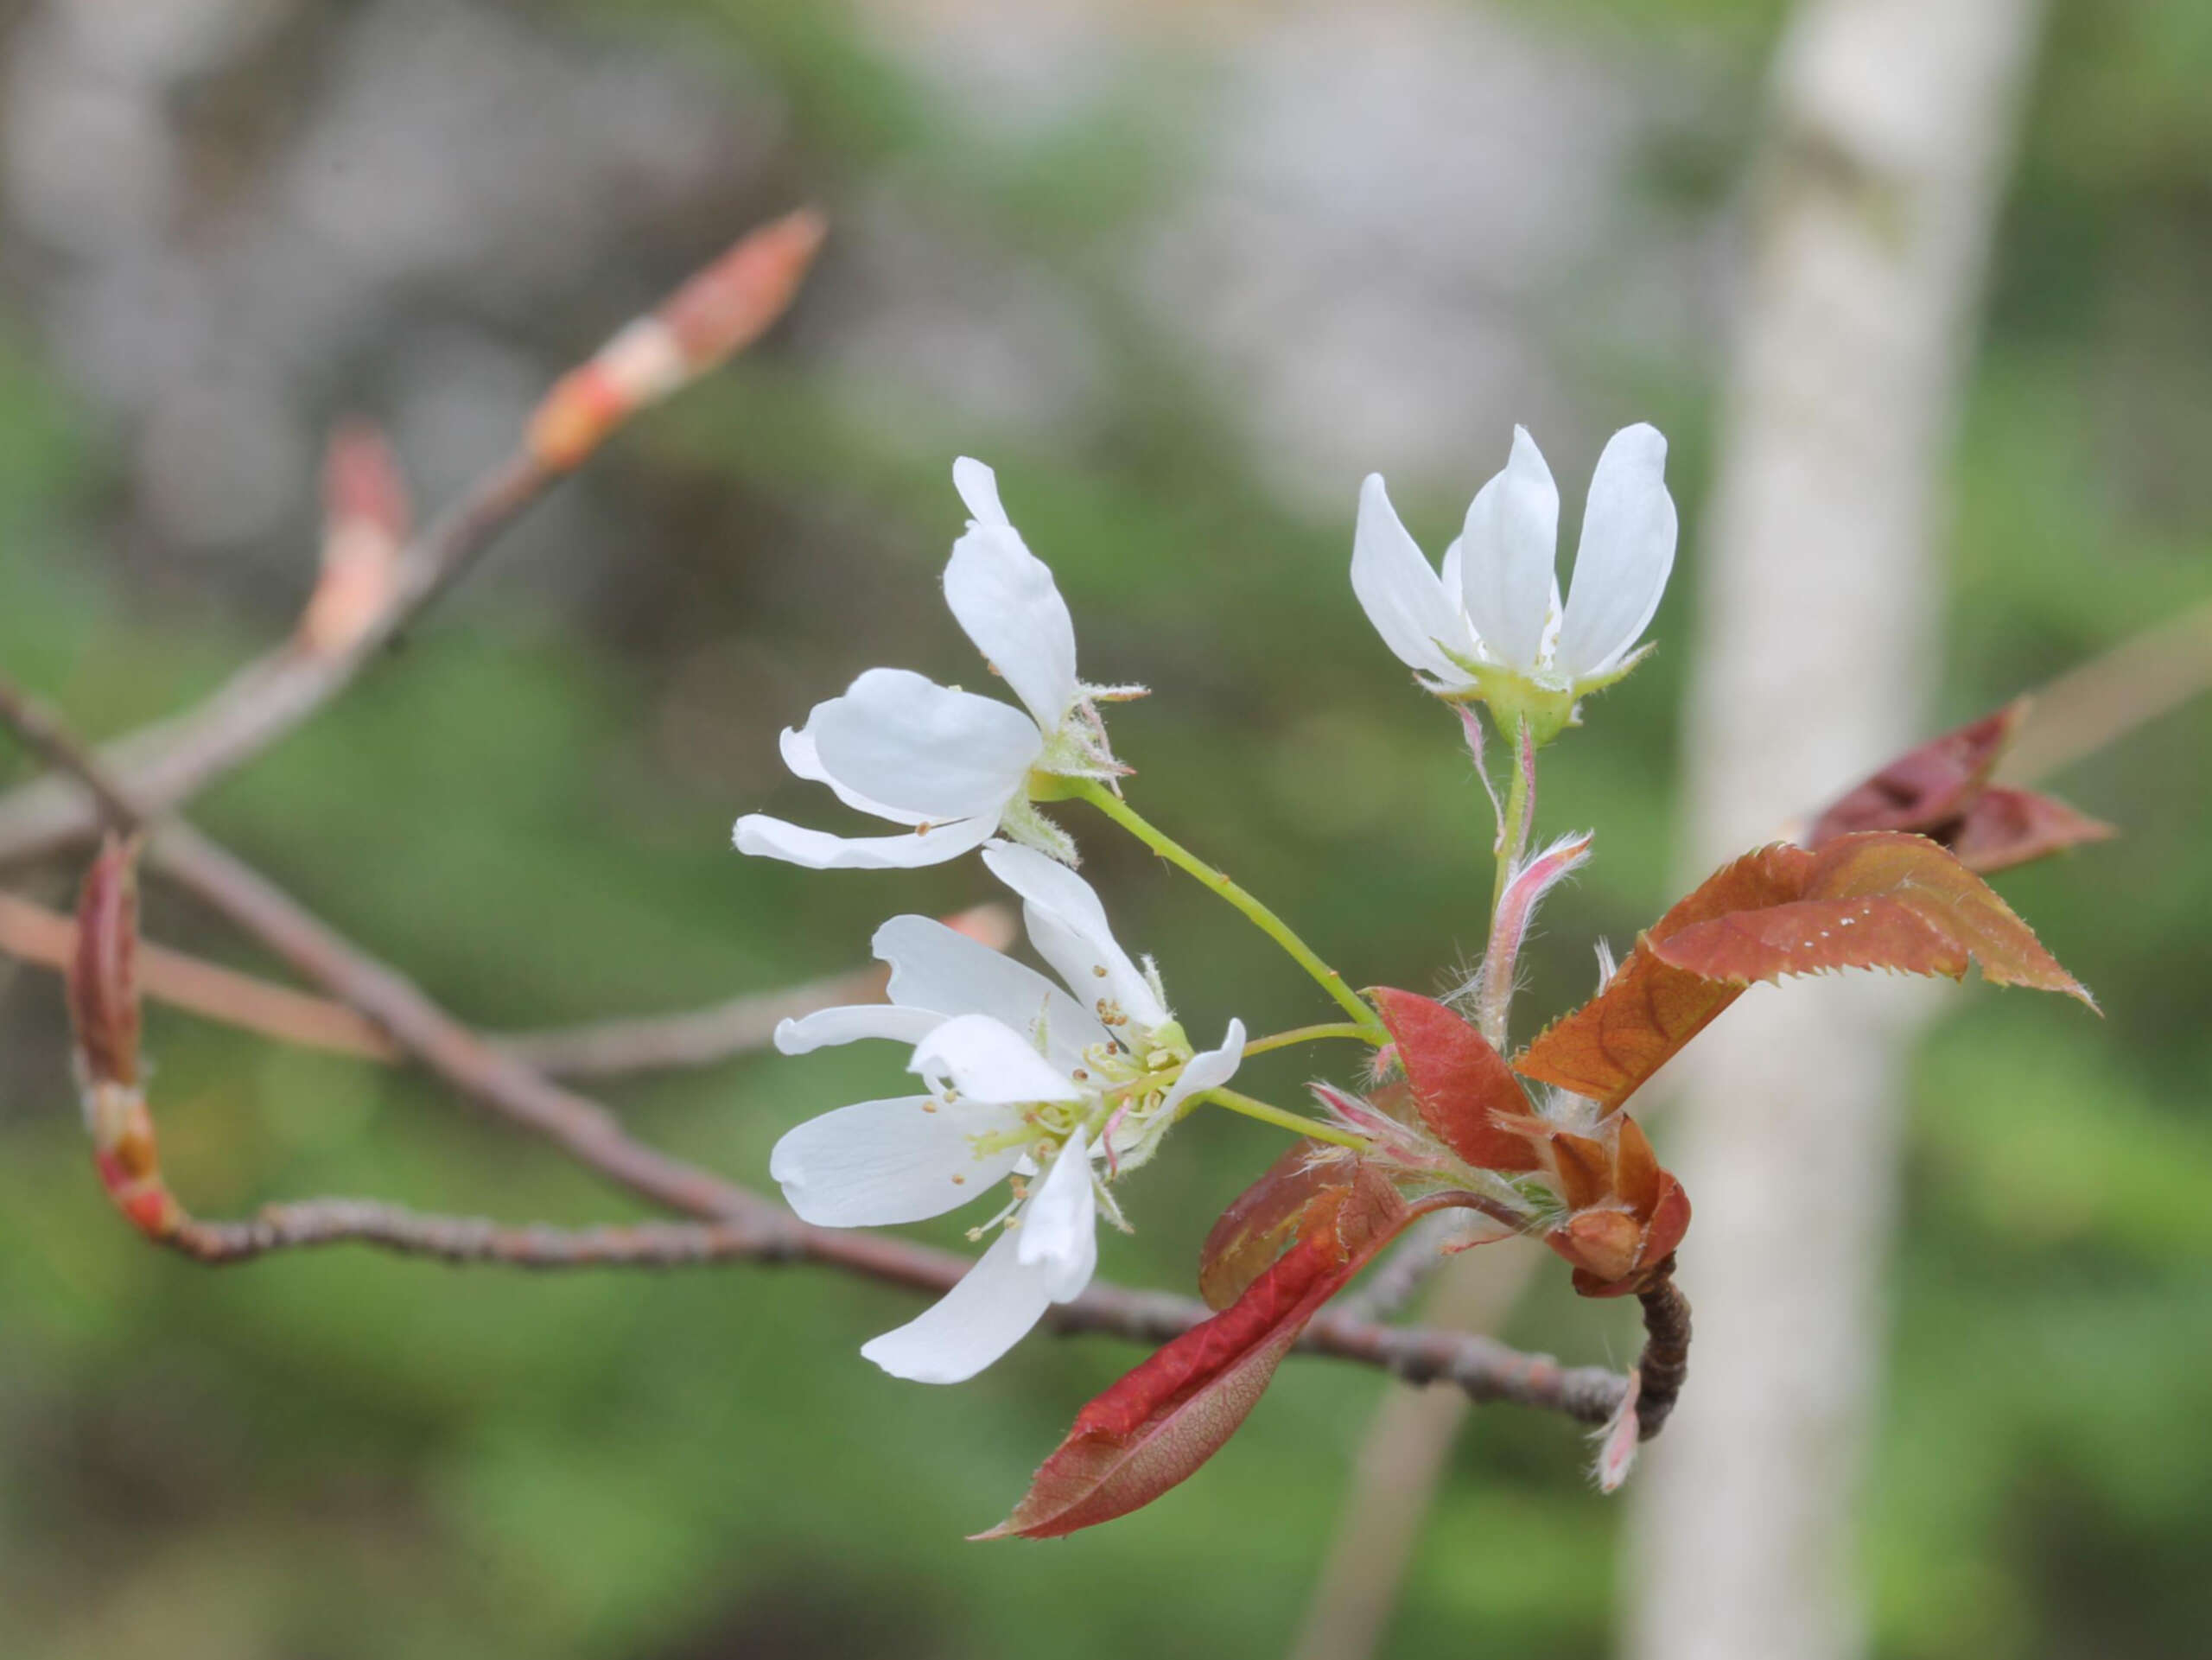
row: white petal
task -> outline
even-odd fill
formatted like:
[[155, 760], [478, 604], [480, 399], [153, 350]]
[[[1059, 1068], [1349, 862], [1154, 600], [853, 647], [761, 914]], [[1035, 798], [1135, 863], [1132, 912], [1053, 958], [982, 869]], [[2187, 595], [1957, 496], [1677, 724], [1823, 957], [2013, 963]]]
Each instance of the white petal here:
[[1237, 1071], [1247, 1040], [1245, 1028], [1241, 1020], [1230, 1019], [1221, 1047], [1196, 1053], [1187, 1064], [1163, 1100], [1160, 1117], [1171, 1117], [1175, 1108], [1192, 1095], [1228, 1084]]
[[1469, 620], [1488, 653], [1497, 661], [1522, 670], [1535, 668], [1546, 625], [1555, 554], [1559, 502], [1556, 487], [1540, 451], [1526, 429], [1516, 426], [1508, 464], [1477, 493], [1465, 518], [1460, 589]]
[[975, 520], [986, 525], [1007, 525], [1010, 522], [1001, 505], [993, 469], [979, 461], [965, 456], [957, 458], [953, 464], [953, 478], [957, 490]]
[[1046, 732], [1056, 731], [1079, 698], [1073, 621], [1049, 569], [1028, 550], [1017, 531], [1005, 524], [977, 524], [957, 541], [943, 578], [948, 606], [970, 639]]
[[822, 1047], [876, 1038], [894, 1040], [910, 1046], [916, 1043], [944, 1019], [942, 1014], [927, 1009], [899, 1007], [887, 1003], [828, 1008], [778, 1023], [774, 1034], [775, 1048], [785, 1055], [801, 1055]]
[[995, 821], [1008, 800], [1020, 791], [1043, 744], [1036, 724], [1014, 708], [972, 693], [946, 689], [908, 671], [874, 668], [861, 675], [844, 695], [817, 706], [806, 724], [823, 768], [857, 794], [936, 820], [983, 816]]
[[1469, 677], [1452, 663], [1439, 643], [1471, 656], [1476, 645], [1455, 595], [1449, 595], [1398, 518], [1379, 474], [1370, 474], [1362, 486], [1351, 576], [1357, 597], [1387, 646], [1408, 665], [1452, 685], [1466, 685]]
[[918, 1096], [857, 1103], [811, 1119], [783, 1135], [772, 1152], [770, 1170], [794, 1212], [810, 1224], [839, 1227], [897, 1224], [934, 1218], [973, 1201], [1011, 1173], [1022, 1151], [1018, 1146], [979, 1155], [973, 1138], [1020, 1129], [1020, 1120], [1005, 1108], [967, 1102], [947, 1103]]
[[1601, 455], [1592, 477], [1559, 648], [1558, 670], [1570, 679], [1607, 672], [1635, 646], [1658, 606], [1671, 569], [1677, 539], [1677, 515], [1663, 480], [1667, 442], [1654, 427], [1640, 423], [1615, 433]]
[[1051, 1270], [1047, 1287], [1053, 1301], [1066, 1301], [1083, 1292], [1095, 1272], [1097, 1254], [1095, 1202], [1089, 1148], [1080, 1129], [1065, 1144], [1041, 1184], [1035, 1188], [1020, 1212], [1017, 1228], [1017, 1260], [1025, 1266], [1044, 1266]]
[[779, 751], [788, 768], [798, 778], [827, 785], [845, 805], [863, 812], [904, 824], [918, 824], [925, 821], [923, 816], [880, 802], [849, 788], [822, 765], [814, 737], [809, 730], [785, 728], [779, 740]]
[[995, 830], [995, 821], [983, 817], [960, 819], [892, 836], [848, 838], [808, 829], [765, 815], [748, 814], [737, 821], [733, 839], [740, 853], [770, 857], [813, 868], [910, 868], [946, 862], [984, 843]]
[[984, 1014], [963, 1014], [941, 1023], [918, 1042], [909, 1069], [940, 1087], [949, 1085], [966, 1099], [1001, 1104], [1081, 1100], [1084, 1091], [1048, 1063], [1020, 1033]]
[[1109, 1040], [1109, 1034], [1092, 1014], [1046, 977], [1021, 963], [931, 919], [905, 915], [893, 919], [877, 931], [873, 940], [874, 955], [893, 965], [887, 995], [893, 1003], [944, 1016], [972, 1014], [988, 1015], [1020, 1034], [1033, 1034], [1041, 1021], [1047, 1057], [1064, 1068], [1080, 1065], [1083, 1050]]
[[1038, 951], [1052, 965], [1078, 1002], [1093, 1009], [1107, 1000], [1147, 1033], [1166, 1023], [1170, 1015], [1148, 981], [1116, 941], [1100, 900], [1090, 884], [1072, 870], [1033, 849], [995, 844], [985, 849], [984, 859], [991, 872], [1024, 899], [1027, 928]]
[[1035, 1324], [1052, 1301], [1053, 1271], [1049, 1264], [1023, 1265], [1017, 1258], [1017, 1233], [1004, 1233], [947, 1294], [915, 1320], [862, 1345], [861, 1354], [896, 1377], [931, 1383], [955, 1383], [974, 1377], [1011, 1349]]

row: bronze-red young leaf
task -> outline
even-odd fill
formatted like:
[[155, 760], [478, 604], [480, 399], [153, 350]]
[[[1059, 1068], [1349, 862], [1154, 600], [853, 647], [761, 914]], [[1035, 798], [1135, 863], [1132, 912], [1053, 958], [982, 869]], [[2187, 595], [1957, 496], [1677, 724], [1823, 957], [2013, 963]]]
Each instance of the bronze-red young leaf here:
[[1722, 916], [1788, 902], [1799, 897], [1815, 855], [1790, 844], [1777, 844], [1745, 855], [1719, 871], [1679, 902], [1648, 931], [1599, 996], [1548, 1027], [1513, 1063], [1521, 1074], [1596, 1099], [1610, 1109], [1626, 1100], [1681, 1048], [1740, 995], [1743, 987], [1713, 982], [1659, 959], [1654, 944]]
[[1618, 1106], [1751, 983], [1790, 976], [1867, 968], [1957, 978], [1975, 961], [1992, 982], [2063, 992], [2094, 1007], [2088, 992], [2043, 948], [2025, 923], [1961, 860], [1924, 836], [1894, 831], [1841, 835], [1813, 851], [1780, 844], [1740, 859], [1705, 883], [1653, 925], [1601, 995], [1547, 1029], [1514, 1063], [1522, 1074]]
[[1947, 838], [1953, 853], [1969, 868], [1986, 875], [2079, 845], [2108, 839], [2119, 834], [2114, 827], [2081, 812], [2057, 798], [2023, 789], [1993, 786], [1980, 792]]
[[1358, 1166], [1350, 1152], [1302, 1140], [1289, 1149], [1224, 1212], [1201, 1245], [1199, 1292], [1210, 1307], [1221, 1311], [1234, 1303], [1297, 1235], [1313, 1231], [1329, 1219], [1357, 1180]]
[[1541, 1167], [1541, 1155], [1527, 1138], [1507, 1127], [1507, 1121], [1523, 1117], [1529, 1110], [1528, 1097], [1510, 1066], [1473, 1025], [1441, 1002], [1409, 992], [1381, 987], [1367, 993], [1390, 1034], [1416, 1107], [1430, 1130], [1462, 1160], [1475, 1168], [1509, 1172], [1532, 1171]]
[[1959, 817], [1983, 789], [2027, 712], [2030, 700], [2019, 698], [2004, 708], [1909, 750], [1844, 795], [1820, 813], [1804, 840], [1815, 849], [1847, 833], [1878, 830], [1935, 831]]
[[1385, 1179], [1364, 1169], [1325, 1216], [1255, 1278], [1231, 1307], [1173, 1339], [1084, 1408], [1065, 1441], [1038, 1470], [1029, 1491], [1006, 1521], [977, 1538], [1058, 1536], [1128, 1514], [1187, 1479], [1220, 1447], [1249, 1414], [1281, 1359], [1322, 1305], [1414, 1217], [1434, 1205], [1406, 1205]]

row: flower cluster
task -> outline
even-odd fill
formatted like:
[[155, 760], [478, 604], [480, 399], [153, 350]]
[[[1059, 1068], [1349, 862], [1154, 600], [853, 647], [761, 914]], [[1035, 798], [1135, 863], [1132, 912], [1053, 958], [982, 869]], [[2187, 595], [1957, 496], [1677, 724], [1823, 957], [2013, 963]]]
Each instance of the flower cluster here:
[[[1543, 898], [1586, 862], [1593, 838], [1573, 833], [1532, 850], [1539, 750], [1577, 721], [1579, 700], [1630, 671], [1671, 572], [1677, 529], [1660, 434], [1643, 424], [1616, 433], [1595, 466], [1568, 599], [1554, 576], [1559, 494], [1535, 442], [1517, 428], [1506, 467], [1478, 491], [1439, 573], [1403, 529], [1377, 476], [1362, 487], [1351, 563], [1352, 588], [1385, 644], [1459, 714], [1497, 820], [1488, 936], [1479, 968], [1446, 1002], [1382, 986], [1356, 993], [1274, 911], [1143, 818], [1128, 802], [1096, 705], [1135, 692], [1078, 680], [1072, 624], [1052, 577], [1008, 521], [989, 469], [963, 459], [954, 480], [972, 516], [944, 575], [947, 603], [1020, 708], [894, 669], [872, 669], [783, 737], [790, 768], [903, 831], [849, 839], [750, 814], [735, 827], [741, 849], [817, 868], [927, 865], [972, 850], [1020, 900], [1028, 938], [1052, 978], [938, 921], [900, 915], [876, 932], [874, 951], [891, 968], [885, 1003], [823, 1009], [778, 1028], [785, 1054], [869, 1038], [906, 1044], [919, 1091], [844, 1107], [797, 1126], [775, 1145], [771, 1172], [800, 1218], [823, 1226], [900, 1225], [988, 1202], [982, 1257], [935, 1306], [861, 1350], [896, 1377], [944, 1383], [972, 1377], [1093, 1278], [1100, 1218], [1127, 1228], [1114, 1184], [1147, 1161], [1188, 1110], [1209, 1103], [1268, 1123], [1301, 1139], [1225, 1210], [1202, 1247], [1198, 1288], [1214, 1310], [1088, 1404], [995, 1536], [1056, 1536], [1125, 1514], [1192, 1474], [1236, 1428], [1319, 1307], [1419, 1218], [1447, 1209], [1481, 1219], [1464, 1244], [1517, 1233], [1541, 1239], [1570, 1265], [1580, 1295], [1642, 1299], [1652, 1345], [1604, 1434], [1598, 1475], [1608, 1491], [1626, 1477], [1637, 1441], [1662, 1422], [1681, 1380], [1688, 1308], [1672, 1279], [1691, 1204], [1627, 1110], [1645, 1081], [1752, 983], [1855, 967], [1986, 978], [2088, 997], [1941, 836], [1997, 868], [2101, 832], [2070, 809], [1987, 783], [2008, 725], [1983, 722], [1903, 759], [1823, 816], [1807, 845], [1765, 847], [1719, 871], [1643, 932], [1617, 971], [1601, 944], [1599, 994], [1508, 1058], [1518, 955]], [[1216, 1048], [1196, 1050], [1153, 967], [1122, 951], [1064, 831], [1037, 803], [1085, 803], [1238, 911], [1312, 977], [1346, 1017], [1249, 1040], [1235, 1019]], [[1228, 1088], [1246, 1055], [1328, 1039], [1370, 1046], [1362, 1092], [1316, 1082], [1319, 1116], [1284, 1111]], [[1478, 703], [1513, 748], [1503, 798], [1485, 771]]]
[[998, 1236], [959, 1285], [918, 1319], [865, 1345], [862, 1353], [895, 1376], [937, 1383], [966, 1380], [1005, 1353], [1052, 1305], [1080, 1295], [1095, 1271], [1098, 1216], [1126, 1227], [1109, 1183], [1149, 1160], [1169, 1129], [1198, 1097], [1230, 1082], [1243, 1053], [1244, 1027], [1232, 1019], [1219, 1048], [1195, 1053], [1148, 959], [1141, 969], [1116, 941], [1097, 894], [1073, 869], [1073, 842], [1032, 805], [1079, 781], [1109, 783], [1122, 776], [1096, 713], [1097, 701], [1137, 695], [1138, 688], [1085, 686], [1077, 679], [1072, 622], [1054, 581], [1006, 517], [990, 468], [965, 457], [955, 464], [954, 481], [972, 516], [944, 574], [951, 612], [1023, 709], [893, 669], [872, 669], [783, 736], [783, 755], [795, 775], [826, 784], [849, 805], [912, 828], [902, 836], [847, 839], [753, 814], [736, 824], [739, 849], [819, 868], [914, 866], [941, 862], [980, 847], [985, 864], [1021, 900], [1029, 941], [1060, 983], [941, 923], [914, 915], [894, 918], [875, 933], [874, 952], [892, 968], [886, 1003], [825, 1009], [781, 1025], [775, 1041], [787, 1055], [871, 1037], [907, 1044], [925, 1092], [849, 1105], [800, 1125], [777, 1143], [770, 1171], [802, 1219], [823, 1226], [886, 1225], [927, 1220], [1007, 1188], [1000, 1209], [969, 1237]]

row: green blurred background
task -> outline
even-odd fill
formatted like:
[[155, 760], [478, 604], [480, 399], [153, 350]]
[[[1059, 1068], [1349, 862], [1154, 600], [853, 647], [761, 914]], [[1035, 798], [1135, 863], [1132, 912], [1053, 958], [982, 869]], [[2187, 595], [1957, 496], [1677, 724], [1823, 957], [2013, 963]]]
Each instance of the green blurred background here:
[[[757, 806], [828, 824], [818, 793], [780, 777], [773, 735], [871, 663], [974, 675], [934, 584], [959, 518], [948, 461], [980, 454], [1074, 607], [1087, 674], [1156, 688], [1113, 722], [1140, 806], [1276, 902], [1353, 981], [1429, 985], [1479, 945], [1488, 828], [1449, 719], [1414, 693], [1357, 614], [1344, 576], [1357, 479], [1378, 468], [1432, 549], [1526, 419], [1560, 473], [1570, 525], [1603, 435], [1636, 417], [1664, 428], [1692, 564], [1744, 188], [1777, 3], [1311, 7], [579, 0], [556, 6], [226, 0], [123, 6], [0, 3], [0, 663], [104, 736], [185, 704], [286, 628], [312, 577], [314, 453], [344, 411], [387, 422], [427, 502], [495, 456], [540, 384], [747, 223], [811, 199], [836, 226], [815, 284], [767, 347], [626, 436], [329, 714], [206, 799], [200, 821], [466, 1015], [496, 1027], [683, 1007], [850, 965], [882, 917], [989, 898], [981, 868], [818, 875], [732, 855], [729, 821]], [[0, 1656], [199, 1657], [1276, 1655], [1291, 1638], [1380, 1380], [1299, 1362], [1205, 1475], [1144, 1513], [1059, 1547], [976, 1547], [1082, 1401], [1135, 1358], [1109, 1339], [1035, 1340], [971, 1385], [936, 1391], [883, 1378], [854, 1352], [912, 1302], [808, 1269], [526, 1277], [335, 1251], [211, 1274], [145, 1248], [107, 1211], [85, 1155], [54, 977], [0, 962]], [[2105, 1006], [2102, 1023], [1973, 985], [1929, 987], [1879, 1438], [1865, 1523], [1878, 1651], [1902, 1657], [2201, 1653], [2212, 1546], [2211, 863], [2202, 828], [2212, 710], [2173, 714], [2052, 782], [2126, 836], [2000, 883]], [[1969, 717], [2212, 593], [2212, 10], [2184, 0], [2058, 0], [2031, 105], [1948, 498], [1942, 723]], [[415, 1078], [275, 1046], [155, 1009], [156, 1100], [174, 1180], [205, 1215], [324, 1191], [563, 1222], [631, 1215], [626, 1203]], [[1588, 1490], [1574, 1427], [1502, 1407], [1475, 1415], [1415, 1562], [1389, 1652], [1606, 1653], [1620, 1511]], [[1598, 828], [1599, 860], [1548, 913], [1527, 1005], [1548, 1015], [1586, 989], [1593, 933], [1625, 942], [1668, 899], [1690, 582], [1677, 575], [1653, 661], [1553, 754], [1544, 823]], [[1292, 970], [1186, 883], [1070, 811], [1125, 943], [1155, 954], [1194, 1033], [1326, 1017]], [[757, 1059], [610, 1092], [639, 1132], [755, 1184], [782, 1129], [895, 1079], [894, 1054]], [[1210, 1216], [1276, 1148], [1259, 1127], [1198, 1121], [1125, 1194], [1140, 1232], [1104, 1243], [1112, 1278], [1184, 1288]], [[1506, 1334], [1580, 1360], [1633, 1352], [1623, 1313], [1578, 1300], [1542, 1273]], [[155, 889], [149, 932], [211, 957], [267, 968], [188, 900]], [[1247, 1074], [1288, 1104], [1310, 1060], [1281, 1058]], [[60, 903], [75, 873], [60, 860], [9, 885]]]

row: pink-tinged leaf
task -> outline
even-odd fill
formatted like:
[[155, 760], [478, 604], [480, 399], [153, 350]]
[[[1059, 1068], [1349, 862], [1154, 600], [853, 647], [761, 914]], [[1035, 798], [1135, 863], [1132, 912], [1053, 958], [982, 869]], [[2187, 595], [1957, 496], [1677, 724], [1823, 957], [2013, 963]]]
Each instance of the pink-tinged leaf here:
[[1593, 1098], [1611, 1109], [1626, 1100], [1682, 1046], [1740, 995], [1741, 988], [1706, 979], [1661, 960], [1653, 947], [1685, 930], [1737, 912], [1762, 909], [1799, 898], [1815, 855], [1791, 845], [1777, 844], [1740, 857], [1680, 901], [1649, 930], [1598, 996], [1549, 1027], [1512, 1064], [1522, 1075]]
[[2021, 698], [1997, 711], [1910, 750], [1835, 801], [1819, 816], [1806, 837], [1807, 845], [1817, 848], [1843, 835], [1859, 831], [1904, 830], [1933, 833], [1960, 817], [1983, 789], [2028, 710], [2028, 699]]
[[1384, 1182], [1362, 1183], [1324, 1225], [1306, 1234], [1253, 1282], [1233, 1306], [1175, 1339], [1084, 1409], [1065, 1440], [1038, 1470], [1030, 1489], [1007, 1521], [978, 1538], [1058, 1536], [1128, 1514], [1183, 1481], [1204, 1464], [1242, 1424], [1299, 1335], [1323, 1304], [1426, 1206], [1408, 1206]]
[[1951, 854], [1923, 836], [1891, 831], [1844, 836], [1815, 853], [1801, 900], [1764, 911], [1723, 916], [1653, 943], [1654, 954], [1671, 966], [1731, 984], [1849, 968], [1878, 967], [1901, 972], [1962, 976], [1971, 957], [1992, 983], [2063, 992], [2095, 1007], [2088, 992], [2040, 944], [2032, 932], [1986, 884]]
[[2024, 790], [1993, 786], [1982, 792], [1949, 835], [1948, 843], [1955, 856], [1970, 869], [1986, 875], [2081, 845], [2108, 839], [2119, 834], [2113, 826], [2085, 815], [2056, 798]]
[[1440, 1002], [1408, 992], [1384, 988], [1369, 993], [1395, 1045], [1417, 1110], [1431, 1131], [1474, 1168], [1509, 1172], [1532, 1171], [1542, 1164], [1537, 1148], [1509, 1123], [1528, 1115], [1529, 1099], [1510, 1065], [1474, 1026]]
[[1289, 1149], [1224, 1211], [1200, 1248], [1199, 1289], [1205, 1301], [1217, 1311], [1230, 1307], [1274, 1262], [1293, 1237], [1323, 1227], [1347, 1197], [1358, 1176], [1357, 1161], [1351, 1152], [1303, 1140]]

